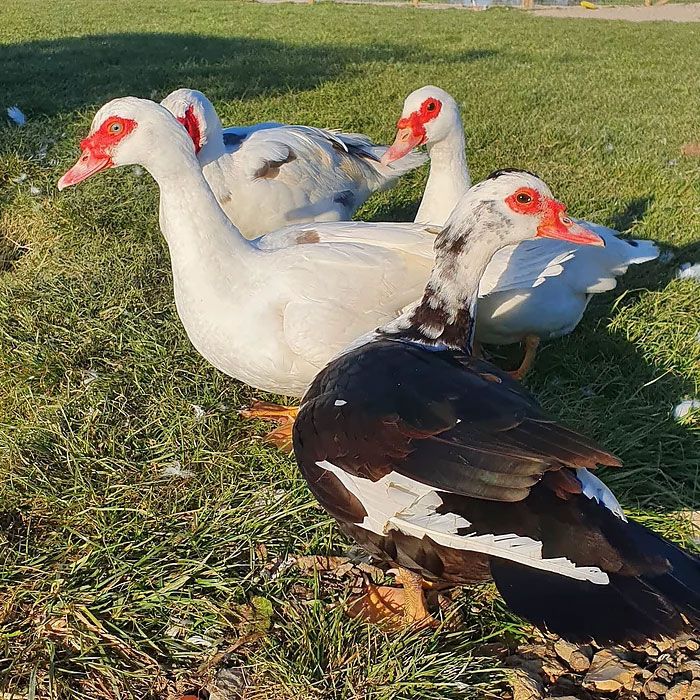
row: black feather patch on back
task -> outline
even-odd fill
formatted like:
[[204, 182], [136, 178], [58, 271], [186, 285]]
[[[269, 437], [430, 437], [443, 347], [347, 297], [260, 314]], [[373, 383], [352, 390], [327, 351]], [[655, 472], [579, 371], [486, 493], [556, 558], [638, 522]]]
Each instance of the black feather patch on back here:
[[566, 467], [594, 467], [599, 463], [619, 466], [619, 461], [592, 441], [548, 419], [528, 392], [497, 367], [452, 351], [432, 351], [418, 344], [382, 339], [352, 351], [330, 363], [314, 380], [307, 392], [294, 428], [295, 452], [301, 468], [324, 459], [352, 474], [376, 481], [392, 470], [436, 488], [469, 496], [500, 501], [520, 501], [545, 472]]
[[491, 180], [496, 179], [504, 175], [511, 174], [527, 174], [540, 179], [539, 176], [531, 171], [515, 168], [505, 168], [501, 169], [498, 169], [490, 173], [484, 180]]

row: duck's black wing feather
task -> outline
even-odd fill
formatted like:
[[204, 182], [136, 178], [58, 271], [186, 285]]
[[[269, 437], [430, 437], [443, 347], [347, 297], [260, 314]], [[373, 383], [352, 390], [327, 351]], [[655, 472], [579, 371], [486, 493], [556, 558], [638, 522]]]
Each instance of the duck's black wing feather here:
[[[331, 363], [312, 383], [304, 399], [295, 430], [297, 450], [303, 464], [326, 460], [354, 475], [359, 475], [376, 481], [392, 470], [430, 486], [465, 496], [502, 501], [522, 501], [544, 473], [564, 467], [594, 467], [598, 464], [619, 465], [619, 460], [587, 438], [547, 418], [533, 397], [518, 383], [491, 364], [449, 351], [429, 351], [410, 343], [382, 340], [352, 351]], [[304, 439], [307, 434], [314, 434], [314, 440]]]

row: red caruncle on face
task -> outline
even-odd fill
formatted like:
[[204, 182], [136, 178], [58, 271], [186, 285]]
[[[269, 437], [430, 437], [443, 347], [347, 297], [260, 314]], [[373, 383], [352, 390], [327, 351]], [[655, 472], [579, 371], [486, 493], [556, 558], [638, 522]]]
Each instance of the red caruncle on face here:
[[442, 106], [442, 102], [435, 98], [427, 98], [421, 105], [418, 111], [414, 111], [407, 117], [400, 119], [397, 124], [397, 129], [401, 129], [410, 128], [414, 136], [424, 138], [425, 136], [425, 124], [435, 119], [440, 113]]
[[195, 149], [195, 153], [199, 152], [201, 148], [201, 132], [199, 122], [195, 112], [194, 105], [189, 105], [187, 108], [183, 117], [177, 117], [178, 121], [184, 126], [193, 142]]
[[99, 129], [82, 141], [81, 140], [80, 146], [83, 151], [90, 151], [93, 156], [98, 157], [103, 157], [109, 155], [113, 147], [134, 130], [137, 125], [137, 121], [121, 117], [114, 116], [108, 118], [100, 125]]
[[547, 206], [540, 193], [533, 188], [523, 187], [517, 190], [504, 200], [513, 211], [520, 214], [531, 215], [542, 213]]

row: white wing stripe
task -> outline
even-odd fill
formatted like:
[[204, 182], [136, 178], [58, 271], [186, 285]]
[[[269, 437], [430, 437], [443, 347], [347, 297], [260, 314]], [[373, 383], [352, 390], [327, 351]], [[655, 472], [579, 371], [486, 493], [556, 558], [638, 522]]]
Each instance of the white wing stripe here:
[[402, 475], [392, 472], [375, 482], [351, 475], [326, 460], [315, 463], [320, 467], [334, 474], [341, 482], [363, 505], [367, 514], [360, 526], [381, 536], [393, 529], [420, 539], [426, 536], [438, 544], [456, 549], [477, 552], [510, 560], [521, 564], [573, 578], [603, 585], [609, 582], [608, 575], [596, 567], [580, 567], [564, 557], [547, 559], [542, 557], [542, 543], [532, 539], [511, 534], [501, 535], [485, 534], [479, 535], [458, 535], [458, 529], [469, 527], [470, 523], [455, 513], [440, 514], [435, 511], [443, 502], [436, 490]]
[[594, 500], [609, 510], [616, 516], [626, 522], [627, 520], [621, 506], [610, 489], [596, 476], [586, 469], [578, 469], [575, 473], [576, 477], [581, 484], [583, 490], [583, 494], [590, 499]]

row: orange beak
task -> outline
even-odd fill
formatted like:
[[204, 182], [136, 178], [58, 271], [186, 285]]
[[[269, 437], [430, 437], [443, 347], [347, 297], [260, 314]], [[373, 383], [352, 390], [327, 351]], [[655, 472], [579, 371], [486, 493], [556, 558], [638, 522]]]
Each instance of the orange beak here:
[[77, 162], [59, 179], [58, 184], [59, 191], [71, 186], [79, 183], [97, 173], [105, 169], [114, 166], [111, 157], [107, 155], [95, 156], [89, 148], [85, 148]]
[[537, 237], [557, 239], [580, 245], [606, 246], [604, 240], [598, 235], [584, 226], [576, 222], [566, 215], [566, 207], [558, 201], [551, 200], [545, 211], [537, 230]]
[[416, 135], [411, 126], [406, 126], [397, 129], [394, 142], [381, 158], [382, 165], [387, 165], [403, 157], [415, 148], [423, 144], [425, 139], [425, 133]]

